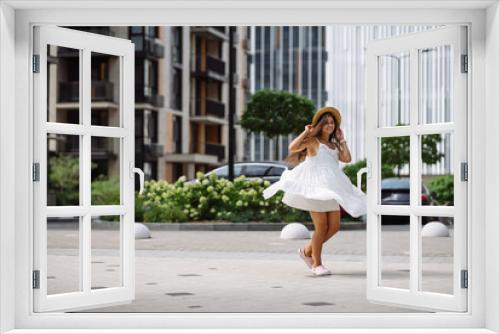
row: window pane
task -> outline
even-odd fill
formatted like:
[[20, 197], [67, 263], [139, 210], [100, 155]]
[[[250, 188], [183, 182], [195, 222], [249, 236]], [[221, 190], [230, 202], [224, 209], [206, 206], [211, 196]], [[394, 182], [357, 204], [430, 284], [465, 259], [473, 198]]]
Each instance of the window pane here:
[[121, 204], [120, 179], [120, 162], [121, 142], [121, 138], [97, 137], [91, 137], [92, 166], [91, 205], [117, 205]]
[[421, 154], [422, 168], [421, 172], [422, 180], [422, 192], [420, 197], [421, 205], [430, 205], [453, 206], [454, 200], [454, 172], [452, 149], [453, 137], [453, 133], [444, 133], [442, 134], [430, 134], [420, 136]]
[[398, 288], [409, 289], [410, 271], [409, 273], [410, 265], [410, 233], [409, 216], [379, 215], [380, 223], [380, 239], [381, 263], [379, 268], [381, 280], [378, 286]]
[[453, 121], [452, 90], [453, 86], [452, 73], [452, 61], [453, 59], [452, 48], [448, 45], [419, 50], [420, 86], [420, 103], [421, 107], [420, 114], [420, 123], [425, 124], [431, 123], [448, 122]]
[[286, 168], [280, 167], [272, 167], [267, 171], [266, 175], [269, 176], [278, 176], [282, 175], [282, 174], [285, 169]]
[[380, 170], [381, 187], [379, 201], [380, 205], [410, 205], [410, 187], [409, 183], [410, 153], [410, 136], [400, 136], [398, 137], [386, 137], [380, 138], [381, 165]]
[[410, 121], [410, 109], [409, 90], [410, 86], [409, 65], [409, 52], [404, 52], [379, 56], [378, 66], [379, 94], [379, 127], [383, 127], [403, 125], [409, 125]]
[[81, 217], [67, 217], [63, 218], [47, 218], [47, 295], [82, 291], [80, 283], [80, 239]]
[[81, 122], [80, 113], [80, 50], [52, 45], [47, 45], [47, 121], [52, 122], [78, 124]]
[[91, 122], [92, 125], [119, 127], [121, 125], [120, 116], [120, 84], [121, 80], [120, 75], [120, 57], [95, 52], [91, 52], [91, 97], [92, 101]]
[[123, 286], [122, 273], [121, 238], [121, 216], [93, 216], [91, 224], [91, 264], [92, 262], [91, 270], [92, 274], [91, 283], [91, 289], [97, 289]]
[[76, 206], [80, 205], [80, 169], [79, 165], [80, 147], [80, 136], [76, 135], [70, 135], [56, 134], [48, 133], [47, 138], [47, 206]]
[[244, 174], [249, 177], [258, 177], [263, 176], [267, 173], [266, 172], [270, 167], [265, 165], [261, 166], [257, 165], [246, 165], [245, 168]]
[[419, 226], [421, 226], [422, 272], [422, 280], [420, 290], [426, 292], [433, 292], [449, 294], [453, 294], [454, 273], [453, 268], [454, 255], [453, 251], [454, 239], [454, 221], [453, 217], [433, 217], [423, 216], [419, 218]]

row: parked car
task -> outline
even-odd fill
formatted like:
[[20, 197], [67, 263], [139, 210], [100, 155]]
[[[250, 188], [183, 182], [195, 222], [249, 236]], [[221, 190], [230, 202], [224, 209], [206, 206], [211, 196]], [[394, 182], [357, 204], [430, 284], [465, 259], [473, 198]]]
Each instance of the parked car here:
[[[269, 181], [271, 184], [279, 180], [284, 170], [293, 168], [293, 166], [281, 162], [267, 161], [261, 162], [238, 162], [234, 164], [234, 178], [243, 175], [250, 179], [260, 178]], [[228, 165], [223, 165], [204, 174], [207, 176], [214, 173], [220, 178], [228, 178], [229, 170]], [[187, 183], [196, 182], [196, 178], [185, 182]]]
[[[386, 178], [381, 180], [381, 205], [410, 205], [410, 178], [408, 177], [397, 178], [396, 176], [391, 178]], [[435, 199], [436, 197], [436, 192], [430, 192], [426, 186], [422, 183], [421, 194], [421, 205], [439, 205]], [[384, 215], [381, 223], [400, 223], [409, 224], [409, 216], [400, 216]], [[430, 221], [447, 221], [442, 217], [422, 216], [422, 223], [425, 224]]]

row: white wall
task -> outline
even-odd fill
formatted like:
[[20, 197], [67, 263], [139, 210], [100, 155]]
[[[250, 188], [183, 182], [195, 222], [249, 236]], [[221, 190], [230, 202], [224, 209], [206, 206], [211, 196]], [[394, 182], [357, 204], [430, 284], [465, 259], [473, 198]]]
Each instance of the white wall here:
[[[499, 114], [500, 106], [500, 5], [497, 3], [489, 7], [487, 12], [485, 49], [486, 53], [485, 63], [486, 81], [485, 91], [486, 97], [485, 128], [486, 137], [485, 142], [485, 156], [486, 160], [484, 174], [486, 178], [485, 187], [485, 220], [490, 232], [485, 234], [485, 241], [486, 253], [491, 252], [495, 254], [500, 254], [499, 240], [500, 234], [499, 222], [500, 212], [500, 179], [499, 175], [500, 167], [499, 151], [500, 147], [500, 118]], [[486, 310], [500, 310], [500, 289], [497, 284], [500, 274], [500, 263], [491, 263], [485, 263], [485, 271], [486, 287], [489, 281], [492, 287], [485, 294]], [[486, 327], [500, 333], [500, 315], [496, 313], [486, 312]], [[477, 134], [483, 136], [485, 134]]]
[[0, 166], [0, 272], [4, 279], [1, 280], [0, 293], [3, 297], [0, 301], [0, 333], [14, 328], [14, 306], [9, 302], [14, 300], [14, 273], [13, 269], [15, 249], [13, 244], [6, 241], [12, 236], [6, 232], [8, 225], [14, 221], [14, 211], [8, 208], [14, 208], [14, 197], [12, 193], [15, 186], [15, 161], [13, 141], [15, 116], [13, 99], [8, 97], [14, 97], [14, 86], [11, 80], [14, 76], [14, 33], [14, 10], [0, 2], [0, 118], [0, 154], [2, 158]]

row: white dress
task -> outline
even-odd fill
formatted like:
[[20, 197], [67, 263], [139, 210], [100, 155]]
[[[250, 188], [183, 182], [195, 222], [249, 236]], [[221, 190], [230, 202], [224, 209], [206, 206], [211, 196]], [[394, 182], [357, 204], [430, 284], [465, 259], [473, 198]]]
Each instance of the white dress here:
[[339, 205], [353, 217], [358, 217], [366, 213], [366, 194], [353, 185], [350, 180], [344, 173], [339, 166], [338, 149], [332, 149], [325, 144], [319, 143], [317, 154], [313, 156], [308, 156], [299, 164], [294, 168], [290, 170], [285, 170], [278, 181], [265, 188], [262, 195], [266, 199], [271, 197], [279, 190], [283, 190], [285, 193], [281, 201], [291, 207], [307, 211], [316, 211], [321, 212], [339, 210]]

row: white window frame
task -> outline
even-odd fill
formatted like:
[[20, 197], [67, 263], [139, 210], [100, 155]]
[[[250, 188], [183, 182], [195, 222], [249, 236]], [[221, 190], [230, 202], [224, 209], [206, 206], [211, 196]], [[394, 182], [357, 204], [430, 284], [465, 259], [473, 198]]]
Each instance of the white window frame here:
[[[183, 328], [193, 328], [189, 333], [355, 333], [500, 333], [500, 232], [499, 178], [500, 116], [500, 9], [498, 1], [441, 1], [423, 2], [415, 0], [399, 1], [357, 1], [323, 0], [298, 2], [273, 0], [258, 2], [243, 0], [231, 2], [217, 1], [204, 2], [192, 0], [168, 3], [157, 1], [85, 1], [5, 0], [0, 3], [0, 272], [0, 333], [42, 333], [52, 332], [77, 333], [110, 333], [113, 328], [128, 328], [127, 333], [147, 333], [161, 328], [166, 333], [187, 332]], [[364, 24], [433, 24], [438, 23], [469, 24], [471, 33], [469, 41], [470, 72], [468, 127], [471, 139], [468, 144], [469, 160], [468, 228], [470, 232], [468, 252], [470, 261], [468, 313], [443, 312], [430, 314], [408, 313], [172, 313], [69, 314], [63, 313], [32, 314], [31, 266], [32, 228], [33, 213], [31, 197], [32, 127], [31, 36], [33, 24], [88, 25], [287, 25]]]

